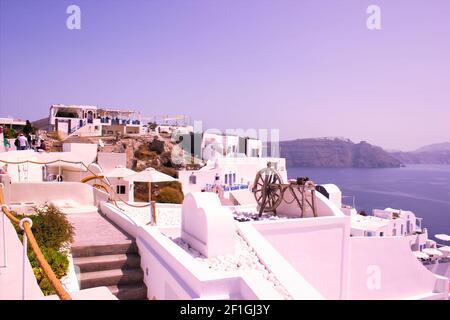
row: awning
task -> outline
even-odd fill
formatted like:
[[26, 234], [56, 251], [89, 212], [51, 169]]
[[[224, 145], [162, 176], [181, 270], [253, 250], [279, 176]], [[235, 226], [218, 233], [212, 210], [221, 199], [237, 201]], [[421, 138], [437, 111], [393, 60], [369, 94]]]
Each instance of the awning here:
[[46, 165], [47, 167], [52, 168], [61, 168], [62, 170], [73, 171], [78, 171], [85, 172], [88, 170], [82, 164], [70, 163], [60, 161]]

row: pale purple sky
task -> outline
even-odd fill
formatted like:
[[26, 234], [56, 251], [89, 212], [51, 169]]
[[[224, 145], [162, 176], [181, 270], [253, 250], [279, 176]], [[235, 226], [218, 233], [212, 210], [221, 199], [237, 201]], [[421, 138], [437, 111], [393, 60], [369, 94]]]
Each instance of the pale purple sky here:
[[[141, 0], [116, 1], [98, 0], [58, 0], [46, 1], [0, 0], [0, 117], [9, 115], [33, 120], [47, 116], [49, 107], [52, 103], [85, 104], [138, 109], [148, 116], [158, 114], [186, 114], [197, 120], [203, 120], [205, 128], [278, 128], [282, 139], [328, 136], [344, 136], [357, 142], [363, 140], [391, 149], [411, 150], [426, 144], [450, 141], [450, 1], [446, 0], [370, 0], [338, 1], [268, 0]], [[371, 3], [381, 7], [382, 30], [371, 31], [366, 28], [366, 9]], [[75, 3], [81, 7], [81, 30], [67, 30], [66, 25], [66, 7]]]

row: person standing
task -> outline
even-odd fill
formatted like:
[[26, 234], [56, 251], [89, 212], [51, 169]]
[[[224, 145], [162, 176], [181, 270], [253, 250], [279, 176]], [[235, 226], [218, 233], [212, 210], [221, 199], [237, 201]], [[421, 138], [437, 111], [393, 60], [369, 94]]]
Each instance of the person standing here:
[[27, 137], [27, 149], [31, 149], [32, 147], [32, 138], [30, 134], [27, 134], [26, 139]]
[[11, 147], [9, 142], [7, 138], [6, 137], [5, 135], [3, 138], [3, 142], [5, 151], [9, 151], [10, 146]]
[[28, 139], [22, 134], [24, 133], [20, 133], [19, 137], [18, 138], [19, 150], [26, 150], [28, 145]]

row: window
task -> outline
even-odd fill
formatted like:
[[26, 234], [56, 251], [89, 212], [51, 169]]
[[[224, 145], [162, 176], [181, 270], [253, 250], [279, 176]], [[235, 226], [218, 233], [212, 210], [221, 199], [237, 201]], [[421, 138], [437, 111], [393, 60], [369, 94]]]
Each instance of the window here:
[[384, 236], [384, 232], [380, 232], [380, 237], [383, 237]]
[[232, 183], [235, 184], [236, 182], [236, 175], [234, 172], [232, 175]]
[[189, 183], [192, 184], [196, 184], [196, 177], [193, 173], [189, 178]]
[[392, 231], [392, 235], [395, 236], [396, 236], [396, 230], [395, 225]]
[[404, 231], [403, 228], [404, 230], [403, 225], [402, 223], [401, 228], [401, 235], [405, 234], [402, 232]]
[[124, 185], [117, 185], [116, 188], [116, 193], [119, 194], [124, 194], [127, 192], [125, 191], [126, 189]]

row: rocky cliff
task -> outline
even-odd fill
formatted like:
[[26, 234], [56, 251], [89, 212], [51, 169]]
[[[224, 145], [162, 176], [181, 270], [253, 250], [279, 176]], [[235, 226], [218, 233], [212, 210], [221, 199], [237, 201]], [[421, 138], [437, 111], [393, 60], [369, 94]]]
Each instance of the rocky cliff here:
[[409, 152], [401, 152], [399, 151], [391, 152], [391, 155], [396, 158], [403, 163], [408, 164], [450, 164], [450, 145], [449, 141], [444, 143], [434, 144], [421, 147], [415, 151]]
[[336, 138], [322, 138], [312, 139], [300, 139], [280, 142], [280, 149], [281, 157], [286, 158], [287, 166], [308, 167], [318, 167], [347, 168], [351, 167], [358, 168], [381, 168], [400, 167], [403, 163], [381, 148], [370, 144], [366, 142], [354, 143], [348, 139]]

